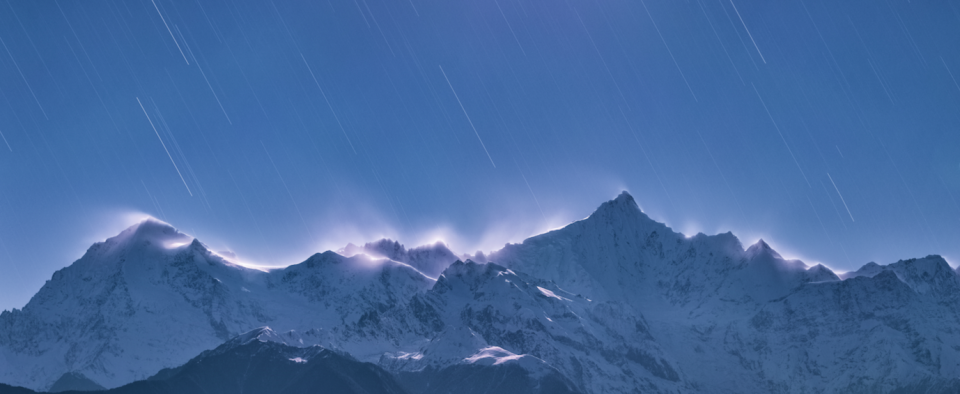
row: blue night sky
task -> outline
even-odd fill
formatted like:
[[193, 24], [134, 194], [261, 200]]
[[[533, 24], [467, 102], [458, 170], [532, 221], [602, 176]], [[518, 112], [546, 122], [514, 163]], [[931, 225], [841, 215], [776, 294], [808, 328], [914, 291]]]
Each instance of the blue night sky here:
[[231, 250], [250, 264], [285, 265], [301, 261], [314, 252], [390, 237], [412, 246], [442, 239], [459, 253], [487, 251], [587, 216], [601, 203], [627, 189], [651, 217], [687, 234], [733, 231], [746, 246], [762, 237], [785, 256], [848, 271], [872, 260], [881, 263], [940, 253], [956, 266], [960, 260], [960, 6], [949, 1], [701, 0], [682, 1], [512, 0], [448, 1], [420, 0], [227, 1], [219, 0], [1, 1], [0, 6], [0, 278], [0, 310], [22, 306], [56, 270], [79, 258], [91, 243], [113, 235], [149, 214], [197, 237], [216, 250]]

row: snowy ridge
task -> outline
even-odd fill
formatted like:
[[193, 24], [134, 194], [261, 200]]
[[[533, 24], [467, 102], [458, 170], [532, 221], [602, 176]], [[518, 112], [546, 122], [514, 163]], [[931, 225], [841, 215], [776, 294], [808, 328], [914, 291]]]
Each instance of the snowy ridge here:
[[591, 293], [597, 299], [619, 300], [644, 313], [657, 344], [676, 360], [689, 386], [703, 390], [732, 392], [849, 391], [884, 392], [900, 387], [941, 387], [960, 372], [960, 364], [951, 361], [960, 356], [960, 341], [943, 339], [960, 329], [958, 275], [938, 256], [902, 261], [888, 266], [868, 265], [862, 270], [875, 276], [842, 280], [827, 268], [785, 260], [762, 241], [744, 250], [733, 234], [683, 236], [645, 216], [626, 192], [602, 206], [591, 217], [550, 233], [531, 238], [518, 245], [510, 245], [490, 257], [510, 268], [535, 272], [569, 291]]
[[238, 334], [269, 324], [280, 332], [298, 330], [308, 343], [319, 343], [329, 327], [358, 319], [366, 309], [391, 307], [430, 287], [434, 282], [408, 266], [385, 260], [373, 260], [363, 256], [347, 258], [331, 253], [315, 255], [303, 263], [265, 273], [235, 265], [208, 251], [201, 243], [158, 221], [147, 220], [104, 242], [93, 245], [80, 260], [56, 273], [23, 309], [0, 313], [0, 364], [0, 381], [43, 390], [66, 372], [78, 372], [108, 388], [148, 377], [162, 368], [176, 367], [204, 350], [211, 349]]
[[375, 258], [385, 258], [407, 264], [420, 271], [432, 278], [436, 278], [447, 267], [459, 258], [441, 242], [429, 245], [408, 249], [398, 242], [387, 239], [382, 239], [375, 242], [367, 243], [362, 246], [350, 244], [337, 252], [345, 256], [354, 256], [358, 254], [365, 254]]
[[56, 273], [24, 309], [0, 313], [0, 382], [44, 389], [66, 373], [78, 373], [103, 386], [114, 387], [181, 364], [201, 352], [229, 342], [238, 345], [266, 342], [304, 348], [320, 345], [414, 380], [446, 384], [442, 375], [469, 376], [482, 370], [534, 388], [576, 392], [889, 392], [902, 389], [947, 392], [956, 388], [960, 367], [960, 276], [939, 255], [882, 265], [871, 263], [840, 278], [826, 267], [783, 258], [762, 240], [745, 249], [732, 233], [686, 237], [647, 217], [627, 192], [600, 206], [590, 217], [485, 256], [491, 263], [460, 262], [443, 244], [410, 249], [388, 239], [343, 251], [348, 257], [332, 252], [315, 254], [302, 263], [268, 273], [240, 267], [207, 250], [203, 244], [159, 221], [146, 221], [90, 248], [80, 260]]

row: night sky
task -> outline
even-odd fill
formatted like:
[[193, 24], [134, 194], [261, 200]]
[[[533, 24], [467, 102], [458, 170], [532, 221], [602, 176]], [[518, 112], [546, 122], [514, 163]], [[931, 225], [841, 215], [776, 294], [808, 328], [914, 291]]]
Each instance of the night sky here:
[[585, 217], [601, 203], [628, 189], [648, 215], [687, 235], [733, 231], [746, 246], [762, 237], [784, 255], [844, 271], [871, 261], [882, 263], [940, 253], [956, 266], [960, 259], [960, 5], [950, 1], [510, 0], [449, 1], [417, 0], [230, 1], [218, 0], [1, 1], [0, 10], [0, 310], [23, 306], [53, 272], [80, 257], [87, 247], [150, 215], [199, 238], [215, 250], [231, 250], [248, 264], [285, 265], [300, 262], [312, 253], [389, 236], [411, 247], [441, 239], [459, 253], [485, 252]]

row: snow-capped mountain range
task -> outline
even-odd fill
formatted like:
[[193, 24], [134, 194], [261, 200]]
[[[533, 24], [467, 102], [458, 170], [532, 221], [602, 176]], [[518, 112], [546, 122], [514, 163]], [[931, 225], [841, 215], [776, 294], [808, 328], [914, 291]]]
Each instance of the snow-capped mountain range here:
[[[411, 392], [437, 392], [487, 376], [509, 382], [519, 392], [892, 392], [896, 391], [953, 392], [960, 388], [960, 276], [939, 255], [882, 265], [872, 263], [840, 277], [821, 265], [810, 267], [798, 260], [785, 260], [761, 240], [745, 249], [732, 233], [687, 237], [645, 216], [628, 193], [601, 205], [590, 217], [489, 254], [486, 263], [464, 262], [442, 244], [409, 249], [388, 240], [313, 255], [301, 264], [266, 272], [237, 265], [165, 223], [149, 219], [91, 247], [81, 259], [55, 273], [23, 309], [0, 313], [0, 382], [43, 391], [68, 372], [109, 388], [150, 377], [162, 369], [176, 367], [249, 331], [284, 345], [328, 349], [384, 368]], [[506, 386], [470, 385], [472, 392], [503, 392]]]

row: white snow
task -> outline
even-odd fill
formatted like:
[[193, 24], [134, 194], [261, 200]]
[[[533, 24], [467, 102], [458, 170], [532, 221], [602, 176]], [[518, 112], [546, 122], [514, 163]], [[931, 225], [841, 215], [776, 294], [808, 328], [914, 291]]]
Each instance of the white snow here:
[[571, 301], [568, 299], [564, 298], [557, 295], [553, 292], [549, 290], [539, 286], [537, 286], [537, 288], [543, 295], [563, 301]]
[[490, 346], [482, 349], [477, 353], [463, 360], [467, 363], [473, 364], [494, 365], [498, 365], [510, 361], [518, 360], [524, 356], [522, 355], [518, 355], [505, 350], [496, 346]]
[[397, 359], [404, 360], [420, 360], [423, 358], [423, 354], [419, 352], [400, 352], [398, 356], [397, 355]]

